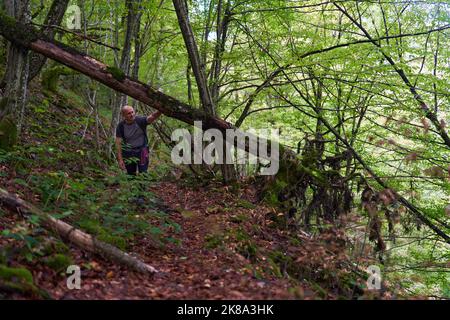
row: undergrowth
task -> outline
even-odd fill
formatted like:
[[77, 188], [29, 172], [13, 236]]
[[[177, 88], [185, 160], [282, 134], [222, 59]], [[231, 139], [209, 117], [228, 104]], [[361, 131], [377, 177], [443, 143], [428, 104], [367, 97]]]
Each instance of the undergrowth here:
[[[0, 180], [2, 185], [56, 218], [61, 219], [105, 242], [124, 250], [130, 249], [138, 238], [144, 237], [152, 239], [154, 245], [163, 246], [169, 243], [180, 244], [176, 235], [181, 229], [160, 206], [159, 201], [154, 194], [148, 191], [148, 186], [162, 177], [166, 172], [161, 169], [132, 178], [120, 171], [114, 161], [109, 160], [97, 145], [105, 145], [106, 140], [97, 141], [93, 134], [95, 122], [92, 116], [86, 113], [78, 100], [62, 89], [55, 93], [32, 97], [27, 114], [34, 121], [27, 121], [22, 136], [22, 141], [9, 151], [0, 150]], [[0, 226], [0, 234], [6, 241], [0, 242], [0, 267], [5, 268], [15, 265], [24, 266], [40, 263], [59, 273], [65, 272], [65, 268], [73, 262], [70, 251], [60, 239], [51, 235], [40, 226], [39, 216], [32, 215], [21, 218], [14, 216], [14, 223]], [[12, 215], [2, 209], [0, 213], [0, 218]]]

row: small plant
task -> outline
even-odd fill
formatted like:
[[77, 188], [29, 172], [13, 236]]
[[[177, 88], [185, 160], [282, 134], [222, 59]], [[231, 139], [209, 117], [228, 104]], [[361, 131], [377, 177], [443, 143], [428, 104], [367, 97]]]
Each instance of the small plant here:
[[73, 264], [73, 261], [71, 257], [67, 255], [59, 253], [58, 253], [56, 254], [55, 254], [45, 258], [44, 261], [45, 264], [54, 270], [58, 273], [59, 273], [67, 269], [68, 266]]
[[222, 246], [224, 242], [224, 235], [222, 234], [211, 234], [206, 236], [205, 237], [205, 248], [210, 249], [214, 249]]

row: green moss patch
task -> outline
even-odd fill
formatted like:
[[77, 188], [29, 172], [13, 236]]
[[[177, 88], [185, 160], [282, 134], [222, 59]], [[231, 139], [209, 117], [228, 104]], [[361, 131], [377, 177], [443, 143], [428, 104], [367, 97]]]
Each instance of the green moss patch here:
[[20, 24], [12, 17], [7, 14], [4, 10], [0, 10], [0, 29], [4, 37], [13, 42], [24, 47], [29, 47], [30, 44], [38, 39], [37, 32], [33, 27]]
[[0, 265], [0, 290], [30, 294], [37, 293], [39, 292], [38, 288], [34, 285], [34, 281], [31, 272], [27, 269], [22, 267], [20, 268], [8, 267], [4, 265]]
[[107, 66], [106, 71], [112, 75], [115, 79], [122, 82], [126, 77], [124, 72], [120, 69], [116, 67], [111, 66]]
[[67, 269], [67, 267], [73, 264], [73, 261], [71, 257], [60, 253], [59, 253], [57, 254], [56, 254], [46, 258], [44, 262], [48, 266], [57, 272], [61, 272]]
[[54, 66], [56, 67], [49, 68], [45, 70], [42, 74], [42, 80], [41, 82], [44, 89], [54, 92], [57, 92], [57, 88], [58, 80], [61, 75], [69, 75], [75, 73], [66, 67], [62, 66]]

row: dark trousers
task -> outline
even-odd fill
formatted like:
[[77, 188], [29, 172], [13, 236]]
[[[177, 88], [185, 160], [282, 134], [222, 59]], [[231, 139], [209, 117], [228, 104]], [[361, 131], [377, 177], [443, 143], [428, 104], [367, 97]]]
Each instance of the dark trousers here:
[[139, 151], [123, 151], [123, 157], [125, 164], [126, 170], [129, 175], [136, 175], [137, 171], [140, 173], [144, 173], [147, 172], [149, 163], [149, 152], [148, 147], [144, 147]]

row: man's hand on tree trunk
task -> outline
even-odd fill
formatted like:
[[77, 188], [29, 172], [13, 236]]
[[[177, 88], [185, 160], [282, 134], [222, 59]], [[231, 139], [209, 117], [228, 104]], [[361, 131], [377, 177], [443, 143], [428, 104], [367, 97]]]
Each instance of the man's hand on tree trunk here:
[[156, 120], [162, 113], [159, 111], [157, 111], [151, 114], [151, 115], [147, 117], [147, 123], [150, 124]]

